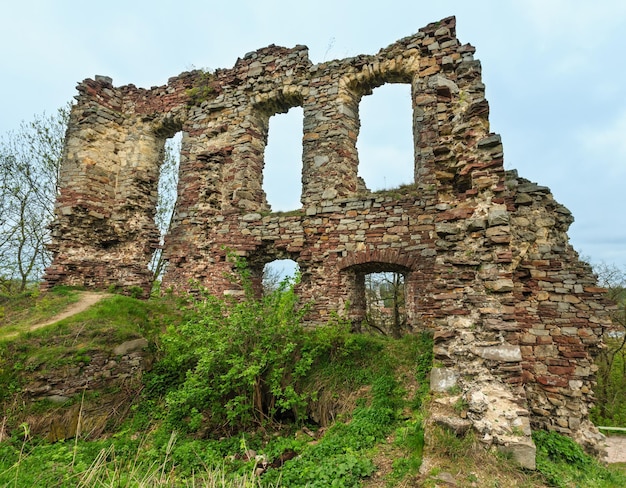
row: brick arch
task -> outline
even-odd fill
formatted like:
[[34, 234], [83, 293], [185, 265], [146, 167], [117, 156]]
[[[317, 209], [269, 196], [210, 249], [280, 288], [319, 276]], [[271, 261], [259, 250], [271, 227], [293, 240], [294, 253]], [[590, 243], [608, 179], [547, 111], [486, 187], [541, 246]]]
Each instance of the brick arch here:
[[266, 94], [258, 95], [255, 99], [253, 105], [254, 109], [266, 115], [268, 118], [276, 114], [288, 112], [291, 108], [298, 107], [302, 107], [303, 103], [303, 90], [298, 87], [290, 87], [288, 88], [274, 90]]
[[356, 65], [358, 71], [350, 73], [343, 77], [342, 84], [345, 88], [351, 90], [360, 97], [371, 94], [374, 89], [388, 83], [403, 84], [411, 84], [413, 79], [418, 73], [419, 62], [417, 57], [408, 57], [401, 60], [387, 60], [381, 61], [375, 57], [371, 57], [371, 59], [365, 60], [360, 60]]
[[373, 267], [380, 264], [388, 265], [392, 267], [396, 266], [407, 271], [412, 271], [418, 268], [418, 259], [414, 255], [407, 253], [401, 253], [393, 249], [376, 249], [357, 252], [353, 252], [338, 261], [337, 268], [342, 271], [355, 266], [368, 266]]
[[153, 121], [153, 129], [156, 135], [165, 139], [172, 137], [178, 132], [183, 130], [185, 121], [182, 117], [173, 116], [169, 113]]

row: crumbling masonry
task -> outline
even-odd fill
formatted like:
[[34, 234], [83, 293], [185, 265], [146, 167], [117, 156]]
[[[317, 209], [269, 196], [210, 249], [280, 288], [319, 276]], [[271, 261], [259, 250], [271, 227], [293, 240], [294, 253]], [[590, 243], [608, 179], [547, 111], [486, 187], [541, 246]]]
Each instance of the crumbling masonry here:
[[[298, 291], [304, 301], [314, 300], [308, 321], [323, 324], [333, 311], [343, 311], [357, 326], [365, 315], [364, 276], [369, 272], [396, 271], [405, 275], [408, 322], [414, 329], [431, 328], [436, 336], [432, 388], [444, 397], [460, 390], [466, 398], [468, 419], [436, 418], [447, 424], [470, 422], [485, 443], [510, 451], [525, 466], [535, 465], [530, 427], [557, 430], [593, 447], [599, 437], [587, 417], [593, 401], [594, 354], [608, 321], [602, 289], [596, 287], [589, 265], [579, 261], [565, 234], [573, 219], [569, 211], [553, 200], [550, 190], [504, 171], [501, 138], [490, 132], [481, 68], [471, 45], [461, 45], [455, 37], [455, 18], [446, 18], [373, 54], [312, 65], [305, 46], [264, 48], [238, 59], [234, 67], [210, 73], [195, 70], [170, 79], [166, 86], [139, 89], [132, 85], [115, 88], [105, 76], [82, 81], [69, 124], [53, 231], [54, 262], [45, 275], [47, 287], [59, 284], [150, 289], [149, 259], [160, 241], [153, 219], [165, 139], [183, 131], [178, 198], [172, 227], [163, 250], [169, 265], [162, 286], [181, 290], [199, 283], [217, 294], [238, 293], [227, 276], [233, 265], [227, 256], [228, 249], [247, 258], [254, 277], [259, 278], [265, 263], [286, 257], [297, 262], [303, 278]], [[392, 191], [371, 193], [358, 177], [359, 101], [385, 82], [411, 85], [415, 155], [414, 184]], [[302, 106], [304, 123], [302, 167], [301, 209], [287, 213], [271, 213], [262, 187], [269, 117]]]

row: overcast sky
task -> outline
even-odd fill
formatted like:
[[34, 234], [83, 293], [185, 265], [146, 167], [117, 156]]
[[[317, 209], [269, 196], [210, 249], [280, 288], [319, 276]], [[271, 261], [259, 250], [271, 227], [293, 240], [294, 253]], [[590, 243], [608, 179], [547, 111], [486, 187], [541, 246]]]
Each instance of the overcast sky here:
[[[625, 59], [626, 7], [625, 0], [577, 0], [375, 1], [363, 0], [269, 1], [111, 0], [102, 2], [11, 0], [3, 4], [0, 34], [1, 57], [0, 68], [0, 133], [4, 133], [42, 112], [50, 113], [74, 97], [76, 82], [97, 74], [111, 76], [116, 86], [132, 83], [142, 88], [165, 84], [168, 78], [193, 68], [229, 68], [246, 53], [271, 44], [292, 47], [297, 44], [307, 44], [312, 63], [362, 54], [371, 54], [431, 22], [455, 14], [457, 18], [457, 36], [461, 42], [473, 44], [482, 63], [486, 94], [491, 106], [491, 130], [503, 136], [506, 169], [518, 169], [520, 176], [550, 187], [556, 199], [572, 211], [576, 220], [569, 231], [574, 248], [592, 261], [626, 266], [626, 66]], [[361, 111], [363, 130], [359, 140], [363, 176], [371, 188], [388, 187], [411, 179], [409, 92], [384, 86], [362, 101]], [[284, 159], [271, 165], [290, 167], [295, 177], [281, 169], [267, 174], [267, 191], [274, 209], [297, 206], [298, 195], [288, 178], [299, 179], [300, 164], [301, 111], [271, 119], [268, 159]]]

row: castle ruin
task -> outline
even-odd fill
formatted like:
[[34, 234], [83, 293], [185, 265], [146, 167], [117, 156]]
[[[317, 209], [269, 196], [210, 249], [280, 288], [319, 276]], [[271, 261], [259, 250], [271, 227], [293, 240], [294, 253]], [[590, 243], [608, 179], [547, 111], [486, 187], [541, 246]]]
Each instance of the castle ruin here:
[[[259, 280], [265, 264], [285, 257], [298, 263], [301, 274], [298, 295], [313, 303], [308, 319], [313, 324], [324, 324], [334, 310], [342, 312], [356, 325], [365, 317], [364, 278], [368, 272], [394, 271], [405, 277], [407, 320], [415, 329], [432, 328], [435, 339], [435, 360], [431, 387], [444, 396], [454, 389], [462, 391], [468, 405], [468, 420], [484, 443], [509, 451], [525, 466], [535, 466], [531, 428], [551, 429], [570, 435], [589, 447], [597, 443], [598, 433], [587, 417], [593, 403], [594, 355], [609, 320], [603, 290], [597, 287], [589, 265], [579, 260], [565, 234], [573, 220], [569, 211], [553, 199], [550, 190], [504, 170], [501, 138], [489, 130], [489, 108], [474, 47], [457, 41], [453, 17], [432, 24], [376, 53], [312, 65], [305, 46], [264, 48], [239, 58], [232, 69], [186, 72], [169, 80], [168, 85], [143, 89], [130, 85], [115, 88], [107, 77], [83, 80], [69, 123], [53, 232], [53, 263], [44, 275], [48, 287], [61, 284], [103, 289], [111, 287], [151, 289], [150, 258], [160, 241], [154, 219], [159, 173], [166, 139], [183, 131], [177, 203], [173, 222], [163, 250], [168, 266], [162, 287], [184, 290], [198, 283], [217, 295], [237, 293], [227, 276], [233, 267], [228, 251], [246, 258], [254, 279]], [[414, 182], [392, 191], [370, 192], [358, 176], [359, 103], [362, 97], [385, 83], [403, 83], [411, 86], [414, 144]], [[303, 113], [301, 209], [286, 213], [272, 213], [263, 190], [264, 155], [270, 117], [301, 106]]]

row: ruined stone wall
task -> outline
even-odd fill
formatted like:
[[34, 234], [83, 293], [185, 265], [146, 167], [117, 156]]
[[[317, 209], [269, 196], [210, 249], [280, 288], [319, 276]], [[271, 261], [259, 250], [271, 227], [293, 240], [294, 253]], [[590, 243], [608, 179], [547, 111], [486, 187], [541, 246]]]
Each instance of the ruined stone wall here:
[[553, 429], [568, 435], [572, 435], [584, 445], [591, 446], [597, 438], [587, 436], [594, 431], [588, 425], [589, 410], [594, 404], [593, 392], [595, 367], [593, 360], [601, 344], [602, 329], [611, 325], [607, 313], [614, 305], [609, 301], [603, 288], [599, 288], [589, 265], [579, 260], [577, 254], [568, 243], [567, 230], [574, 219], [568, 210], [554, 200], [548, 188], [537, 185], [517, 176], [516, 172], [511, 172], [509, 182], [512, 191], [507, 203], [514, 209], [511, 221], [515, 284], [515, 312], [520, 328], [518, 333], [523, 359], [523, 376], [535, 427]]
[[[566, 232], [572, 218], [567, 210], [553, 201], [549, 191], [504, 171], [501, 138], [490, 131], [480, 63], [473, 58], [474, 48], [456, 40], [454, 17], [430, 25], [374, 54], [311, 65], [305, 46], [262, 48], [238, 60], [233, 68], [209, 73], [195, 71], [170, 79], [167, 85], [146, 90], [130, 86], [115, 88], [108, 79], [84, 80], [71, 118], [53, 233], [54, 262], [45, 275], [48, 284], [79, 284], [103, 289], [109, 286], [150, 288], [147, 262], [159, 242], [153, 219], [159, 167], [165, 139], [183, 131], [178, 198], [172, 227], [166, 239], [164, 253], [169, 265], [162, 286], [180, 291], [201, 285], [218, 295], [240, 292], [228, 277], [233, 267], [228, 251], [247, 258], [254, 278], [259, 280], [265, 264], [281, 257], [297, 261], [302, 277], [298, 292], [304, 301], [314, 300], [308, 322], [322, 325], [333, 311], [347, 314], [357, 328], [365, 313], [363, 278], [369, 272], [398, 271], [405, 276], [409, 328], [433, 328], [436, 340], [432, 388], [444, 397], [459, 389], [469, 405], [467, 416], [483, 442], [511, 451], [526, 467], [535, 464], [530, 426], [558, 429], [592, 444], [597, 431], [587, 422], [593, 383], [592, 355], [607, 321], [601, 294], [590, 271], [568, 244]], [[395, 190], [371, 193], [358, 177], [359, 101], [385, 82], [411, 85], [415, 155], [413, 184]], [[270, 117], [296, 106], [303, 108], [302, 207], [290, 213], [272, 213], [263, 190], [264, 155]]]

